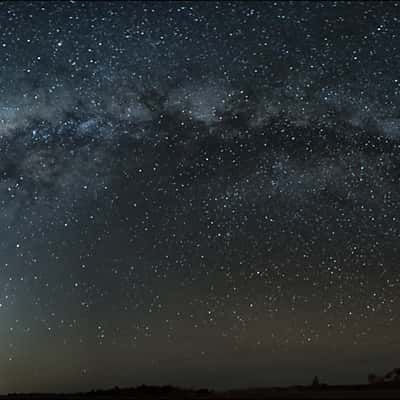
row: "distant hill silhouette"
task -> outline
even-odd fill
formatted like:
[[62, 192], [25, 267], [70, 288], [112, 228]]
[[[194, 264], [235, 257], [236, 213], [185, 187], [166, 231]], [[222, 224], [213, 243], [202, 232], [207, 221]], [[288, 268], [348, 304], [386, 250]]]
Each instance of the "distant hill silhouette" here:
[[0, 396], [0, 400], [6, 399], [23, 400], [38, 399], [55, 400], [108, 399], [119, 398], [129, 400], [151, 399], [178, 400], [199, 400], [203, 399], [218, 400], [242, 400], [307, 399], [328, 399], [332, 400], [347, 399], [366, 399], [373, 400], [400, 399], [400, 368], [395, 368], [383, 376], [368, 374], [368, 384], [346, 385], [330, 385], [320, 382], [316, 375], [310, 385], [301, 385], [285, 387], [266, 387], [224, 391], [215, 391], [204, 388], [198, 389], [189, 389], [168, 385], [160, 386], [142, 385], [135, 387], [122, 388], [116, 387], [108, 389], [100, 389], [70, 394], [34, 393], [13, 393], [6, 396]]

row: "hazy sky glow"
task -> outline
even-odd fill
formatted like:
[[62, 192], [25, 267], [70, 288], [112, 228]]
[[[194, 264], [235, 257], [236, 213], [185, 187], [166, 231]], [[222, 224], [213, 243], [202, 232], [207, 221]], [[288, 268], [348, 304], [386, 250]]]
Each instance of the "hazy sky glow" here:
[[392, 2], [268, 2], [42, 2], [2, 2], [0, 12], [0, 305], [0, 392], [88, 390], [99, 387], [163, 384], [218, 388], [309, 383], [316, 374], [329, 383], [365, 382], [368, 372], [385, 372], [397, 366], [400, 349], [400, 268], [399, 264], [400, 202], [400, 5]]

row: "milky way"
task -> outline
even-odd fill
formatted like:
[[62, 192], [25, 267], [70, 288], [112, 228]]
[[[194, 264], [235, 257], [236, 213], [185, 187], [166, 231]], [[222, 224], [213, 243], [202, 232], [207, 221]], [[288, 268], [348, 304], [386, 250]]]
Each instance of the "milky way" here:
[[394, 368], [399, 347], [400, 124], [400, 55], [399, 51], [400, 7], [397, 3], [329, 3], [99, 2], [4, 2], [0, 12], [0, 370], [0, 391], [81, 390], [118, 385], [163, 384], [217, 388], [308, 383], [316, 373], [329, 382], [364, 382], [368, 373]]

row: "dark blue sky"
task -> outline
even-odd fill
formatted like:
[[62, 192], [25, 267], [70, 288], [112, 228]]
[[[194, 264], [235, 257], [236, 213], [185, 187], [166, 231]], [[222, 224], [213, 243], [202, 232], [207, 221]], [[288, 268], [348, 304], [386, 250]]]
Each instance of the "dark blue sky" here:
[[365, 382], [368, 373], [393, 369], [399, 349], [399, 242], [400, 216], [399, 163], [400, 159], [399, 64], [400, 7], [394, 2], [195, 2], [3, 2], [0, 14], [0, 344], [0, 392], [88, 390], [99, 387], [162, 384], [218, 388], [309, 383], [316, 374], [329, 383]]

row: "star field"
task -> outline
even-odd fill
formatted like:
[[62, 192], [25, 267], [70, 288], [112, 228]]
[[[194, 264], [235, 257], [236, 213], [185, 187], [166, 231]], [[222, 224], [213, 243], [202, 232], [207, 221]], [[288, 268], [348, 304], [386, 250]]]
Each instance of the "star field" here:
[[161, 384], [221, 388], [309, 383], [316, 373], [329, 383], [364, 382], [369, 372], [393, 369], [400, 347], [400, 272], [399, 268], [400, 202], [400, 50], [400, 3], [388, 2], [43, 2], [2, 2], [0, 13], [0, 365], [0, 392], [87, 390], [118, 385]]

